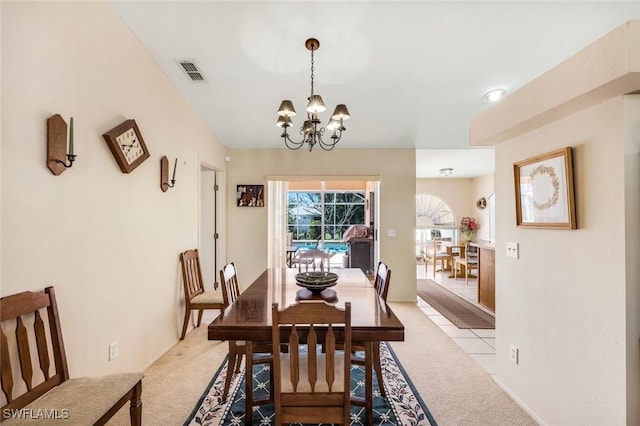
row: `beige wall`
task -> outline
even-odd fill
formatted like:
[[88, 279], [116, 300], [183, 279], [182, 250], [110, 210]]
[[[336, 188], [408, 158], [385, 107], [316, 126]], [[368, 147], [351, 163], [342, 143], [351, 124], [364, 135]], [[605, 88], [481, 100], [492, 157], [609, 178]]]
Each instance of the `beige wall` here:
[[[497, 381], [542, 424], [640, 424], [640, 346], [640, 274], [638, 264], [638, 230], [640, 179], [640, 95], [624, 95], [640, 90], [640, 62], [634, 59], [640, 57], [640, 21], [634, 21], [622, 26], [511, 95], [502, 103], [475, 118], [470, 133], [471, 145], [480, 145], [492, 141], [502, 142], [496, 148], [495, 192], [497, 197], [496, 276], [496, 343]], [[513, 163], [566, 146], [572, 146], [578, 230], [517, 228], [515, 224]], [[519, 242], [520, 258], [507, 258], [504, 252], [505, 242]], [[514, 365], [508, 357], [511, 343], [520, 349], [519, 365]]]
[[[624, 181], [622, 133], [622, 97], [611, 101], [496, 147], [496, 193], [500, 201], [496, 210], [498, 229], [496, 248], [496, 358], [498, 379], [547, 424], [626, 424], [625, 383], [626, 379], [625, 342]], [[524, 229], [515, 227], [515, 203], [512, 163], [565, 146], [573, 146], [578, 230]], [[507, 258], [503, 252], [506, 241], [519, 243], [520, 259]], [[520, 364], [515, 366], [508, 357], [510, 343], [520, 348]]]
[[[335, 150], [327, 153], [317, 149], [310, 153], [306, 150], [293, 151], [284, 150], [231, 150], [227, 176], [228, 192], [227, 233], [230, 237], [228, 244], [228, 260], [236, 263], [243, 288], [247, 286], [267, 267], [267, 208], [241, 208], [235, 206], [235, 189], [238, 184], [266, 184], [266, 177], [272, 175], [298, 175], [322, 177], [328, 175], [355, 176], [380, 175], [380, 209], [379, 226], [380, 258], [387, 263], [392, 271], [392, 283], [389, 293], [389, 300], [416, 301], [416, 282], [414, 252], [415, 206], [415, 151], [410, 149], [386, 150], [373, 149], [361, 150]], [[396, 230], [396, 237], [387, 237], [389, 228]]]
[[[625, 208], [625, 264], [626, 286], [626, 325], [627, 409], [628, 423], [640, 424], [640, 392], [640, 262], [638, 262], [640, 250], [640, 209], [640, 95], [624, 96], [624, 144]], [[638, 68], [640, 70], [640, 48], [637, 52]]]
[[[472, 179], [427, 178], [423, 178], [416, 181], [416, 194], [427, 194], [436, 196], [441, 199], [453, 210], [457, 224], [463, 216], [473, 216], [475, 208], [470, 203], [472, 196]], [[415, 211], [414, 213], [414, 223], [415, 221]]]
[[[477, 236], [478, 240], [490, 240], [490, 217], [489, 198], [494, 192], [494, 175], [488, 175], [472, 179], [472, 197], [471, 202], [473, 206], [474, 212], [473, 216], [478, 219], [480, 226]], [[487, 200], [487, 207], [483, 209], [478, 209], [476, 206], [476, 201], [483, 197]], [[494, 240], [495, 238], [495, 229], [496, 225], [494, 222]], [[498, 202], [494, 197], [494, 202]]]
[[[476, 206], [476, 201], [481, 197], [489, 198], [487, 197], [494, 192], [493, 185], [493, 175], [475, 178], [427, 178], [417, 179], [416, 184], [416, 194], [430, 194], [436, 196], [444, 201], [453, 211], [458, 226], [462, 217], [467, 216], [476, 218], [480, 227], [476, 236], [477, 239], [488, 239], [489, 235], [489, 209], [480, 210]], [[457, 237], [461, 238], [459, 232]]]
[[[224, 149], [173, 86], [108, 3], [46, 2], [2, 2], [2, 78], [1, 261], [1, 295], [27, 290], [36, 290], [52, 284], [56, 287], [70, 370], [73, 376], [139, 369], [153, 361], [176, 342], [182, 318], [178, 252], [198, 246], [198, 209], [200, 161], [218, 167], [224, 166]], [[121, 173], [101, 135], [129, 117], [136, 119], [152, 156], [129, 175]], [[77, 162], [60, 176], [54, 176], [46, 167], [46, 119], [55, 113], [74, 118]], [[162, 155], [179, 158], [176, 187], [163, 194], [159, 187], [159, 160]], [[108, 362], [108, 344], [117, 339], [121, 354], [113, 362]]]

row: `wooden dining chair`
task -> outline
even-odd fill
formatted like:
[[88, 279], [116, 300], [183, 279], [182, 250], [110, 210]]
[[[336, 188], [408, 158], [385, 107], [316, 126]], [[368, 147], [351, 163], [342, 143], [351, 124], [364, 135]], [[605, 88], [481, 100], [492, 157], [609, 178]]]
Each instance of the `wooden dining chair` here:
[[[374, 286], [381, 300], [382, 300], [386, 305], [391, 276], [391, 271], [384, 262], [379, 262], [376, 271], [376, 275], [374, 283]], [[380, 342], [373, 342], [373, 368], [376, 374], [380, 391], [382, 396], [385, 397], [386, 393], [384, 389], [381, 361], [380, 348]]]
[[[234, 340], [236, 341], [229, 340], [229, 352], [227, 370], [223, 392], [222, 400], [226, 401], [228, 396], [230, 385], [233, 375], [239, 373], [242, 358], [245, 357], [246, 379], [245, 412], [245, 419], [250, 420], [253, 405], [268, 404], [273, 403], [273, 370], [271, 367], [270, 390], [268, 397], [254, 398], [252, 384], [253, 376], [252, 372], [253, 364], [272, 364], [272, 348], [270, 342], [254, 344], [253, 349], [252, 356], [248, 356], [247, 341]], [[220, 271], [220, 280], [222, 284], [222, 289], [224, 305], [225, 310], [230, 305], [236, 301], [240, 293], [237, 271], [234, 263], [230, 262], [223, 267]]]
[[[41, 291], [25, 291], [0, 298], [0, 371], [0, 387], [2, 391], [1, 422], [12, 424], [48, 424], [104, 425], [125, 406], [129, 404], [129, 416], [131, 425], [142, 426], [142, 381], [144, 376], [143, 372], [119, 373], [93, 377], [71, 377], [65, 350], [63, 334], [54, 287], [50, 286]], [[78, 333], [76, 345], [82, 345], [84, 336]], [[67, 416], [46, 416], [53, 411]], [[89, 328], [87, 334], [93, 331]]]
[[390, 279], [391, 275], [391, 271], [388, 267], [384, 262], [380, 261], [376, 269], [376, 274], [374, 282], [374, 286], [379, 296], [386, 302], [388, 293]]
[[200, 326], [204, 309], [216, 309], [221, 311], [223, 308], [223, 297], [220, 291], [212, 290], [205, 291], [204, 289], [198, 253], [198, 249], [191, 249], [180, 254], [181, 265], [185, 300], [185, 315], [180, 340], [185, 338], [188, 322], [191, 315], [191, 311], [198, 310], [198, 318], [196, 327]]
[[442, 263], [441, 264], [441, 271], [445, 271], [452, 261], [453, 257], [450, 251], [445, 248], [440, 240], [429, 240], [427, 243], [427, 248], [425, 252], [425, 273], [429, 263], [433, 263], [433, 276], [434, 280], [437, 267], [438, 262]]
[[[391, 271], [384, 262], [379, 262], [376, 271], [374, 282], [374, 287], [381, 301], [386, 304], [391, 275]], [[386, 397], [386, 393], [383, 380], [380, 347], [380, 341], [375, 341], [371, 343], [372, 368], [376, 375], [379, 389], [382, 397]], [[353, 342], [352, 349], [351, 364], [364, 365], [367, 371], [367, 359], [360, 354], [364, 352], [367, 355], [368, 348], [364, 342]], [[367, 418], [371, 418], [372, 414], [373, 400], [373, 395], [366, 391], [364, 400], [361, 404], [358, 400], [353, 401], [354, 405], [361, 405], [365, 407]]]
[[[349, 356], [351, 349], [351, 304], [346, 301], [344, 310], [323, 301], [304, 301], [279, 310], [277, 302], [272, 305], [272, 343], [275, 348], [282, 340], [282, 331], [286, 329], [289, 334], [288, 343], [289, 353], [273, 352], [275, 425], [295, 423], [328, 423], [348, 425], [350, 421], [350, 371]], [[339, 341], [344, 344], [344, 351], [336, 348]], [[319, 350], [321, 343], [325, 348], [324, 352]], [[336, 333], [337, 329], [342, 333]]]
[[465, 285], [469, 285], [469, 276], [471, 270], [478, 270], [478, 254], [477, 247], [467, 244], [465, 250], [465, 257], [456, 258], [454, 268], [454, 278], [457, 278], [458, 270], [458, 266], [464, 268], [465, 274]]

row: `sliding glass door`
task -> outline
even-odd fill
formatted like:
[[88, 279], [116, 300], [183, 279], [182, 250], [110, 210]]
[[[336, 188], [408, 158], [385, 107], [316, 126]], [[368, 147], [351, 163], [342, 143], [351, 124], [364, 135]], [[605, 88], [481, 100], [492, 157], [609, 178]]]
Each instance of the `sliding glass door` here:
[[287, 222], [288, 232], [292, 234], [293, 243], [301, 247], [315, 247], [333, 248], [337, 251], [346, 251], [346, 246], [342, 241], [344, 233], [351, 225], [366, 225], [365, 218], [365, 209], [366, 201], [365, 190], [326, 190], [323, 182], [320, 190], [289, 190], [287, 194]]
[[283, 175], [276, 179], [268, 179], [267, 199], [269, 230], [269, 245], [268, 266], [274, 268], [287, 267], [287, 247], [296, 246], [302, 250], [316, 247], [335, 254], [331, 259], [332, 266], [349, 266], [348, 247], [348, 242], [344, 237], [347, 230], [348, 238], [359, 237], [371, 238], [372, 255], [371, 264], [378, 259], [378, 250], [375, 237], [377, 210], [376, 195], [379, 190], [378, 179], [343, 179], [331, 181], [306, 180], [292, 176], [285, 180]]

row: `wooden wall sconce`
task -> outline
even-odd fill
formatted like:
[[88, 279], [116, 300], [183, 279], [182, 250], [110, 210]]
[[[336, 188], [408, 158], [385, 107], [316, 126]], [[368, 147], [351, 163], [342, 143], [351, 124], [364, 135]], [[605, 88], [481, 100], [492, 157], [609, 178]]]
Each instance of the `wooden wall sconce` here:
[[73, 163], [77, 157], [74, 153], [73, 117], [70, 118], [70, 124], [68, 144], [67, 143], [67, 124], [59, 114], [55, 114], [47, 120], [47, 166], [54, 175], [60, 175], [68, 168], [72, 167]]
[[161, 189], [164, 193], [170, 188], [174, 187], [176, 181], [175, 178], [177, 166], [177, 157], [174, 163], [174, 168], [171, 181], [168, 180], [169, 168], [167, 156], [163, 156], [160, 161], [161, 177]]

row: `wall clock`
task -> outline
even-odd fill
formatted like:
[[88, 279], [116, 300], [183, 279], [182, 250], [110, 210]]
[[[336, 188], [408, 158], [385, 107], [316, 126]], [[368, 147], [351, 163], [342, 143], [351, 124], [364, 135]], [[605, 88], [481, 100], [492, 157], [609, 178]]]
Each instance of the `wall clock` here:
[[150, 156], [149, 152], [136, 123], [134, 119], [129, 119], [104, 134], [103, 136], [118, 165], [123, 173], [129, 173], [136, 168]]

